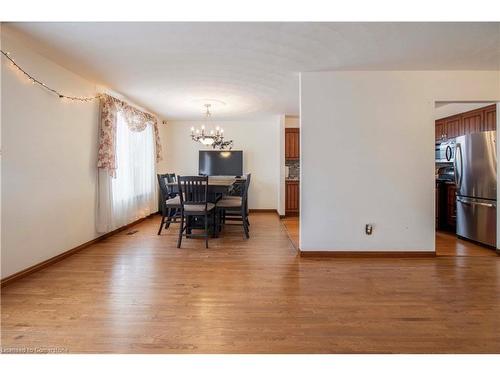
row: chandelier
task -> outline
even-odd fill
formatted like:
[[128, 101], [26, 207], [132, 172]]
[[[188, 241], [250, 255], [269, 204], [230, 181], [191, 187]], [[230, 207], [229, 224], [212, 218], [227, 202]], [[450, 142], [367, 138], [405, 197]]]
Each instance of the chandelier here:
[[204, 127], [208, 125], [211, 115], [210, 108], [212, 104], [203, 104], [206, 109], [205, 114], [205, 124], [201, 125], [201, 129], [195, 129], [193, 126], [191, 129], [191, 137], [193, 141], [198, 142], [206, 146], [210, 146], [214, 149], [232, 149], [233, 142], [232, 140], [228, 141], [224, 141], [224, 130], [217, 125], [214, 131], [213, 129], [209, 131]]

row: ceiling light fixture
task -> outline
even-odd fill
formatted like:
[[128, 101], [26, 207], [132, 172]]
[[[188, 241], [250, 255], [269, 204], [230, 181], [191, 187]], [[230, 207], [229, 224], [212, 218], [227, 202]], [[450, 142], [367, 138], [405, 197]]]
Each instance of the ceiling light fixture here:
[[198, 142], [206, 146], [210, 146], [214, 149], [232, 149], [233, 141], [224, 141], [224, 130], [218, 126], [216, 126], [215, 131], [213, 129], [209, 131], [205, 128], [208, 124], [211, 116], [210, 108], [212, 104], [203, 104], [206, 109], [205, 114], [205, 123], [201, 125], [201, 129], [195, 129], [193, 126], [191, 129], [191, 137], [193, 141]]

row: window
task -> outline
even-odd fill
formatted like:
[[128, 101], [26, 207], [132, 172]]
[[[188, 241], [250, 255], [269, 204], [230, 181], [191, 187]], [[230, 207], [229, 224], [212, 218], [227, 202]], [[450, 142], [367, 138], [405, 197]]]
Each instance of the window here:
[[116, 159], [117, 163], [116, 178], [112, 178], [112, 198], [113, 216], [118, 221], [116, 225], [121, 226], [148, 215], [156, 210], [155, 157], [154, 135], [152, 126], [148, 125], [145, 130], [139, 132], [131, 131], [128, 126], [124, 115], [118, 110], [117, 117], [116, 142]]

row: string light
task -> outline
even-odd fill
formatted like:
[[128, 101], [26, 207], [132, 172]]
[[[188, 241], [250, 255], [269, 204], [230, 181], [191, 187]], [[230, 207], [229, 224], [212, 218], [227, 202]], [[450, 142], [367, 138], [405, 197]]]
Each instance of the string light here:
[[32, 76], [19, 66], [10, 55], [10, 52], [6, 52], [2, 50], [0, 50], [3, 56], [7, 58], [11, 63], [11, 64], [27, 77], [31, 84], [37, 84], [49, 91], [55, 94], [62, 100], [67, 100], [83, 102], [89, 102], [98, 99], [99, 95], [94, 96], [90, 97], [86, 97], [68, 96], [63, 94], [57, 90], [50, 87], [36, 78]]

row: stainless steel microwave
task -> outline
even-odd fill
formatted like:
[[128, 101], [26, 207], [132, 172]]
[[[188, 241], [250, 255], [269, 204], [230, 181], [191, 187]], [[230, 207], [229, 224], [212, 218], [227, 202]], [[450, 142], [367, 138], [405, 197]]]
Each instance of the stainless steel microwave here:
[[435, 148], [435, 159], [436, 163], [453, 163], [455, 156], [455, 139], [451, 140], [448, 140], [436, 143]]

